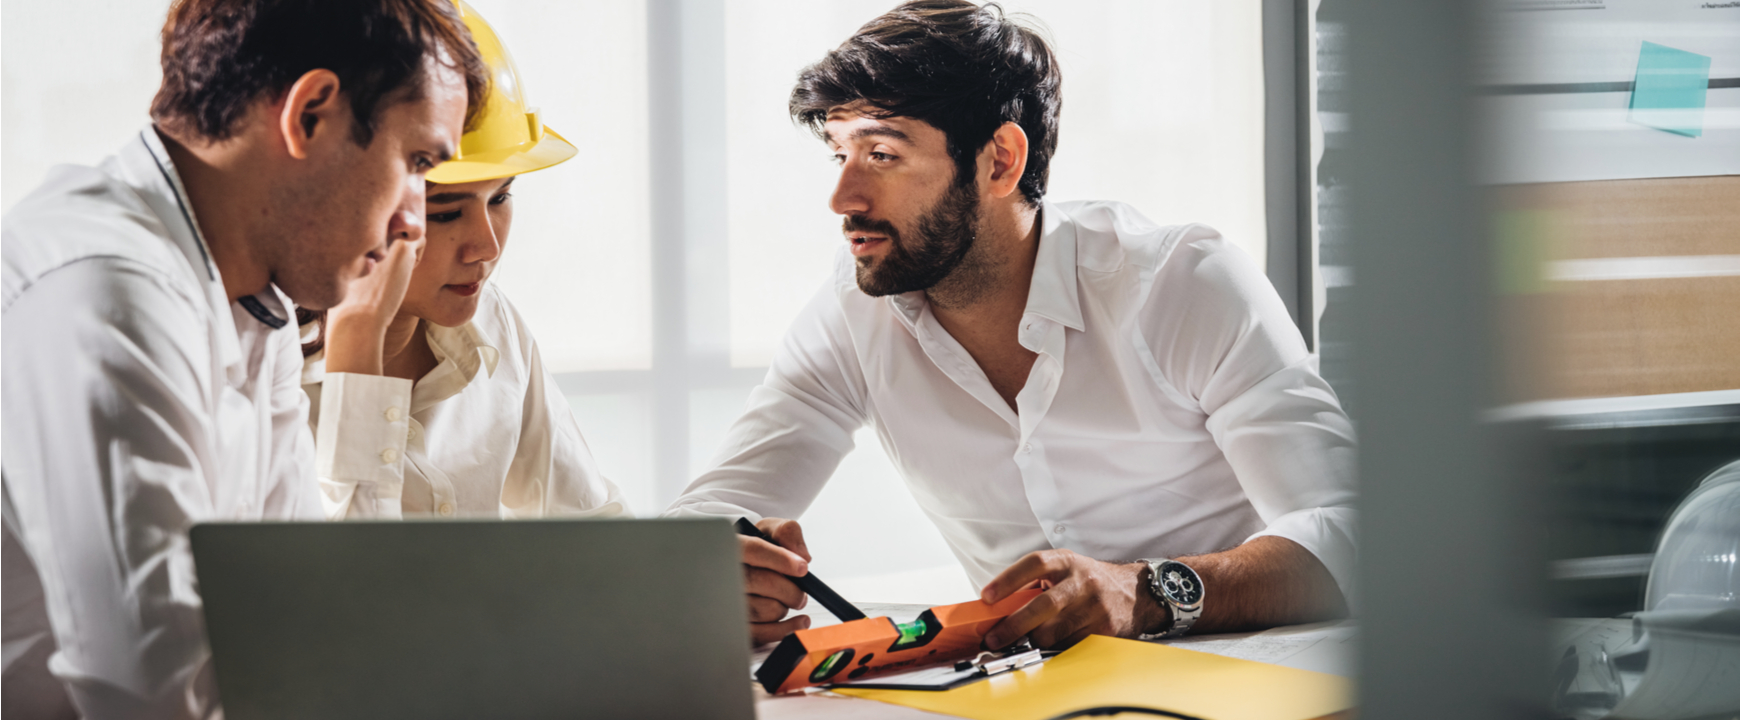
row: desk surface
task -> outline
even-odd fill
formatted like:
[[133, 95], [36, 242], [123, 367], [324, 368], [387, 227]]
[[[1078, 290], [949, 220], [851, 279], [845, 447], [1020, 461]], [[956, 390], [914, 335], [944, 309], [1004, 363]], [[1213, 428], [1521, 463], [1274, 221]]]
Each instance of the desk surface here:
[[[1163, 643], [1177, 647], [1339, 675], [1351, 675], [1355, 660], [1354, 629], [1351, 621], [1274, 628], [1263, 632], [1192, 636]], [[825, 718], [845, 720], [909, 720], [946, 718], [950, 717], [889, 704], [818, 691], [770, 696], [756, 684], [755, 691], [757, 717], [761, 720], [782, 720], [788, 718]], [[908, 622], [928, 607], [924, 605], [859, 603], [859, 607], [870, 617], [887, 616], [898, 622]], [[799, 613], [811, 616], [814, 628], [839, 623], [815, 602]], [[752, 667], [766, 657], [773, 645], [761, 647], [754, 655]]]

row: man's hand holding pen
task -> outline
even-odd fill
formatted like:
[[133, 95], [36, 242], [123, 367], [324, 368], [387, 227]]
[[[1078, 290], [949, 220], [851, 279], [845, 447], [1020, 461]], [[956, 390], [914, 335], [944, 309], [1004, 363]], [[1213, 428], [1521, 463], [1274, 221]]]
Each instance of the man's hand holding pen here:
[[789, 610], [804, 608], [808, 598], [792, 578], [807, 575], [810, 557], [799, 524], [793, 520], [765, 517], [755, 527], [775, 542], [742, 535], [738, 538], [743, 559], [752, 643], [759, 645], [779, 640], [789, 633], [810, 627], [810, 618], [802, 615], [785, 619]]

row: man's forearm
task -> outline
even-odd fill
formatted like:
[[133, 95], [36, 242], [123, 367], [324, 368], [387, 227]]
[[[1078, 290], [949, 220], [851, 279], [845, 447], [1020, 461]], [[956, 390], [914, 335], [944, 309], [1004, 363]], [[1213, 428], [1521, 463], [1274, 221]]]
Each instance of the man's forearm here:
[[[1191, 634], [1244, 631], [1337, 618], [1347, 615], [1347, 603], [1331, 573], [1310, 551], [1290, 540], [1274, 536], [1262, 536], [1230, 550], [1176, 559], [1192, 567], [1204, 581], [1203, 612], [1191, 628]], [[1166, 624], [1167, 610], [1144, 591], [1149, 618], [1145, 629], [1150, 632]]]

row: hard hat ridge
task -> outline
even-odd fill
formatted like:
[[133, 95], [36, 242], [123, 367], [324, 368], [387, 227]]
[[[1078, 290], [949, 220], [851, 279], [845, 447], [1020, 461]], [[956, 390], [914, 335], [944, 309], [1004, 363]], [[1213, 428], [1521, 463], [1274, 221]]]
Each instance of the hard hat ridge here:
[[506, 177], [546, 168], [570, 159], [578, 150], [559, 134], [544, 125], [540, 111], [530, 104], [511, 55], [491, 25], [466, 3], [460, 0], [457, 5], [489, 72], [491, 86], [485, 106], [472, 130], [464, 134], [455, 156], [428, 173], [428, 181], [443, 184], [459, 184]]

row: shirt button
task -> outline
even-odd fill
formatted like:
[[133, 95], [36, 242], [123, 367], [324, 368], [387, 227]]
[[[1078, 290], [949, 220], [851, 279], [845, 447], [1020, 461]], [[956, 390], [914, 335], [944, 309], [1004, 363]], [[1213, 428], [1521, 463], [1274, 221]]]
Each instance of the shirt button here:
[[419, 433], [417, 428], [413, 426], [408, 428], [407, 435], [407, 440], [413, 442], [416, 440]]
[[1068, 527], [1062, 524], [1054, 525], [1054, 534], [1061, 535], [1067, 533]]
[[452, 516], [454, 513], [454, 507], [449, 503], [443, 503], [438, 507], [438, 511], [441, 516], [448, 517]]
[[397, 461], [399, 457], [399, 450], [392, 448], [388, 448], [381, 451], [380, 456], [381, 460], [385, 463], [392, 463]]
[[401, 410], [397, 407], [389, 407], [383, 413], [386, 420], [390, 422], [397, 422], [401, 417]]
[[1032, 453], [1032, 447], [1031, 443], [1024, 443], [1021, 449], [1022, 453]]

